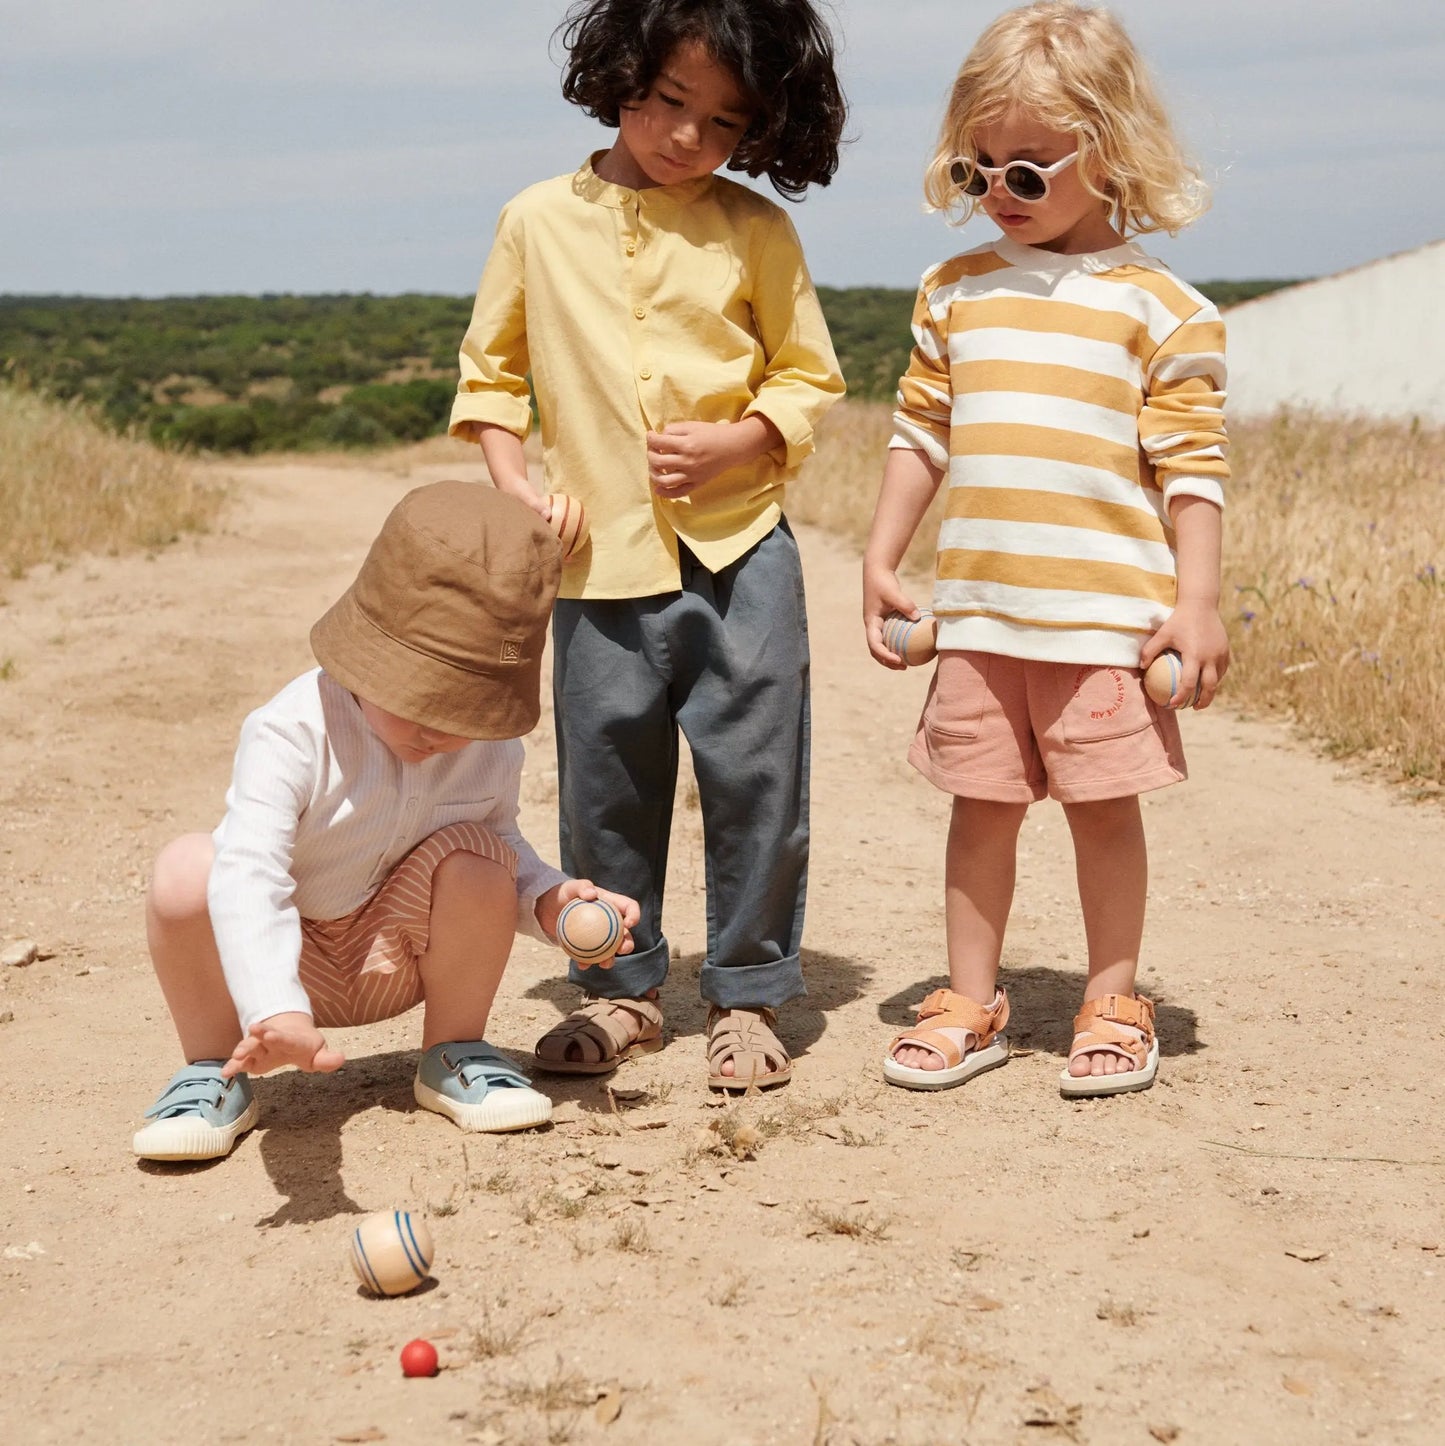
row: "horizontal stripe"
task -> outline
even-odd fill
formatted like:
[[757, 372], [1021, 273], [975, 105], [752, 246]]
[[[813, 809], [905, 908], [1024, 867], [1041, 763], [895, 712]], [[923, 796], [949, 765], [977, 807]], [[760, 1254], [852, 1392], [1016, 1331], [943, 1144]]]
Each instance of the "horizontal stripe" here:
[[1008, 296], [973, 300], [946, 313], [948, 329], [954, 333], [986, 327], [1003, 328], [1046, 335], [1062, 333], [1112, 344], [1136, 356], [1153, 353], [1146, 329], [1137, 318], [1121, 313], [1106, 312], [1080, 305], [1033, 297]]
[[990, 248], [958, 255], [931, 268], [923, 277], [922, 290], [929, 293], [945, 288], [950, 288], [963, 279], [981, 277], [1012, 269], [1009, 262]]
[[1214, 311], [1213, 305], [1171, 274], [1136, 264], [1128, 264], [1095, 274], [1094, 280], [1109, 283], [1121, 283], [1150, 295], [1164, 307], [1177, 322], [1185, 322], [1203, 310]]
[[1066, 493], [1085, 498], [1147, 508], [1162, 518], [1162, 497], [1154, 487], [1140, 487], [1138, 478], [1122, 479], [1114, 473], [1073, 462], [1055, 462], [1044, 468], [1033, 458], [1005, 457], [955, 458], [949, 468], [949, 486], [984, 489], [998, 487]]
[[1175, 576], [1174, 554], [1168, 542], [1159, 534], [1152, 538], [1124, 537], [1101, 530], [1046, 523], [1028, 524], [986, 518], [980, 519], [944, 519], [940, 525], [938, 541], [939, 549], [987, 553], [992, 552], [1025, 558], [1061, 559], [1126, 566], [1161, 575]]
[[1151, 509], [1049, 491], [1005, 488], [961, 488], [950, 488], [944, 503], [946, 519], [990, 520], [1069, 527], [1102, 532], [1121, 537], [1152, 542], [1162, 541], [1160, 517]]
[[1063, 431], [1081, 438], [1081, 443], [1098, 442], [1113, 444], [1128, 453], [1136, 452], [1139, 444], [1138, 414], [1122, 412], [1060, 397], [1045, 398], [1037, 394], [985, 390], [960, 392], [954, 396], [951, 418], [953, 428], [981, 426], [1044, 428], [1050, 431]]
[[1150, 485], [1152, 481], [1145, 473], [1137, 444], [1131, 447], [1082, 436], [1076, 433], [1044, 427], [1013, 424], [953, 427], [950, 432], [949, 449], [955, 457], [992, 455], [1030, 457], [1045, 461], [1075, 462], [1110, 472], [1126, 480], [1136, 480], [1141, 485]]
[[1144, 372], [1138, 357], [1114, 344], [1091, 338], [989, 327], [954, 333], [949, 338], [949, 356], [954, 367], [976, 361], [1020, 362], [1041, 365], [1059, 365], [1102, 376], [1116, 378], [1142, 388]]
[[1172, 607], [1176, 590], [1174, 577], [1126, 565], [1067, 558], [1019, 557], [1000, 552], [942, 548], [939, 553], [938, 572], [939, 580], [999, 582], [1017, 588], [1101, 593], [1148, 600]]
[[954, 392], [1004, 391], [1070, 400], [1127, 414], [1132, 419], [1138, 412], [1142, 397], [1140, 388], [1124, 380], [1080, 368], [1036, 362], [1016, 362], [997, 360], [963, 361], [950, 369]]
[[1067, 620], [1044, 619], [981, 608], [962, 608], [953, 610], [934, 608], [940, 621], [976, 617], [1038, 629], [1058, 631], [1075, 631], [1086, 629], [1135, 634], [1154, 632], [1152, 624], [1141, 627], [1095, 619], [1072, 618]]

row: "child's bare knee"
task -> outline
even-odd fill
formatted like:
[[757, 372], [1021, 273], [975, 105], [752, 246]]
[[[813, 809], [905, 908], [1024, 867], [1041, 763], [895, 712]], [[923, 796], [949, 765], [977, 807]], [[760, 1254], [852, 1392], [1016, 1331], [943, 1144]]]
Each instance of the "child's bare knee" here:
[[510, 871], [502, 864], [486, 857], [460, 848], [449, 854], [437, 865], [433, 875], [433, 894], [457, 889], [472, 894], [480, 890], [487, 893], [504, 892], [509, 896], [515, 895], [515, 886]]
[[215, 849], [208, 834], [187, 834], [173, 840], [162, 848], [154, 863], [149, 891], [150, 907], [155, 914], [164, 918], [192, 917], [207, 910], [207, 886]]

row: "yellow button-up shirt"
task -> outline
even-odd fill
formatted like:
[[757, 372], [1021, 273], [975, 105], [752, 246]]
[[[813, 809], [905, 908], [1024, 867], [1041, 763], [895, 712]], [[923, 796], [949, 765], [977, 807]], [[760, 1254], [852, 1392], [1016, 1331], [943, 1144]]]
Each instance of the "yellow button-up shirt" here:
[[[539, 183], [514, 198], [502, 212], [460, 355], [461, 378], [450, 421], [453, 432], [469, 421], [496, 424], [525, 439], [531, 424], [527, 374], [531, 373], [542, 439], [546, 490], [576, 496], [587, 510], [591, 540], [565, 567], [560, 595], [600, 599], [648, 596], [679, 588], [678, 537], [710, 571], [728, 566], [770, 531], [780, 518], [786, 481], [812, 450], [816, 423], [845, 388], [793, 225], [779, 205], [724, 177], [711, 176], [673, 186], [634, 190], [601, 180], [590, 162], [575, 174]], [[753, 414], [770, 420], [785, 442], [782, 448], [720, 475], [681, 500], [659, 498], [649, 485], [645, 433], [679, 421], [735, 422]]]

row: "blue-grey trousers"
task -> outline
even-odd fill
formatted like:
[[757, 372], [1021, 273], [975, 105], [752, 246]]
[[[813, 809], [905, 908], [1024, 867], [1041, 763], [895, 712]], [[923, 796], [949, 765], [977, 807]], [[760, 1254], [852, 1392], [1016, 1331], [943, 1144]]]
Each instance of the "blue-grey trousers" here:
[[800, 961], [808, 857], [809, 659], [802, 573], [796, 542], [785, 521], [735, 563], [713, 574], [682, 548], [681, 591], [621, 600], [558, 600], [554, 616], [554, 693], [559, 777], [561, 865], [566, 872], [638, 899], [642, 911], [632, 951], [607, 970], [570, 966], [571, 981], [606, 997], [637, 997], [665, 981], [671, 956], [661, 921], [681, 729], [693, 756], [704, 827], [707, 897], [707, 951], [700, 978], [702, 998], [721, 1007], [777, 1006], [805, 992]]

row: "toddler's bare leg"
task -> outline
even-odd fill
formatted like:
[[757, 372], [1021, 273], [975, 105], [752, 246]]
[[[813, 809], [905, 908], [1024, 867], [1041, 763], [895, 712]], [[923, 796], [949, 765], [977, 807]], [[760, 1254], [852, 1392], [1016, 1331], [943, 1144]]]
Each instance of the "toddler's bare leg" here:
[[[947, 848], [945, 914], [951, 989], [987, 1007], [993, 1003], [1004, 935], [1015, 887], [1017, 836], [1028, 806], [954, 797]], [[913, 1046], [900, 1046], [894, 1057], [907, 1068], [942, 1069], [945, 1061], [936, 1052]], [[961, 1050], [967, 1047], [967, 1032], [955, 1029], [950, 1035]]]
[[224, 978], [209, 917], [206, 886], [215, 851], [209, 834], [182, 835], [165, 846], [156, 859], [146, 902], [147, 937], [152, 963], [177, 1032], [186, 1062], [229, 1058], [242, 1033]]
[[[1088, 1001], [1107, 994], [1134, 995], [1147, 896], [1147, 848], [1138, 797], [1130, 797], [1064, 806], [1074, 841], [1078, 886], [1086, 934], [1089, 972], [1084, 998]], [[1069, 1066], [1071, 1075], [1110, 1074], [1129, 1069], [1128, 1060], [1102, 1052], [1077, 1058]]]
[[423, 1050], [444, 1042], [480, 1040], [484, 1037], [489, 1015], [512, 946], [516, 920], [516, 888], [506, 868], [477, 854], [459, 850], [446, 856], [433, 872], [428, 952], [419, 961], [425, 1000]]

